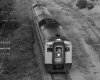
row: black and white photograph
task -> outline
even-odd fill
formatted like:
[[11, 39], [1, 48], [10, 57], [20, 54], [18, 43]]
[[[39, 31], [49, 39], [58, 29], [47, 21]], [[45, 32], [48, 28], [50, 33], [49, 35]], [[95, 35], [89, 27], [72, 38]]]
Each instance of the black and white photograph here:
[[0, 0], [0, 80], [100, 80], [100, 23], [100, 0]]

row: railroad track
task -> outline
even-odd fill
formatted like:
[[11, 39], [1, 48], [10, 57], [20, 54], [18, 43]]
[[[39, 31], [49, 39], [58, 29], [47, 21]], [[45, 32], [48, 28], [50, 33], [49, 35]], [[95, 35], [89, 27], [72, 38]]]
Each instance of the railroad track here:
[[61, 74], [51, 74], [52, 80], [72, 80], [69, 74], [63, 73]]
[[33, 9], [32, 10], [33, 12], [32, 13], [33, 15], [32, 16], [34, 20], [32, 22], [33, 25], [32, 28], [34, 32], [35, 36], [35, 46], [34, 47], [36, 55], [37, 59], [36, 57], [37, 61], [39, 67], [42, 80], [52, 80], [51, 75], [47, 73], [46, 72], [44, 64], [44, 57], [43, 59], [44, 55], [43, 57], [44, 53], [43, 55], [44, 49], [42, 43], [41, 45], [42, 39], [41, 41], [42, 38], [40, 34], [38, 33], [41, 33], [39, 27], [36, 17], [35, 15], [34, 17], [35, 13]]
[[67, 80], [65, 75], [63, 74], [51, 74], [52, 78], [52, 80]]

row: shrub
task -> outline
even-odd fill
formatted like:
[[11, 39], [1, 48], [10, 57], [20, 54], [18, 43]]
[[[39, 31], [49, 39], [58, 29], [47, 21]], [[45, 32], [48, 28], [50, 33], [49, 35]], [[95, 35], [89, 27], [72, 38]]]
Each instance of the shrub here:
[[87, 4], [87, 1], [85, 0], [78, 0], [77, 4], [76, 5], [79, 9], [83, 9], [86, 8]]
[[87, 3], [87, 7], [89, 10], [94, 8], [94, 5], [91, 3]]

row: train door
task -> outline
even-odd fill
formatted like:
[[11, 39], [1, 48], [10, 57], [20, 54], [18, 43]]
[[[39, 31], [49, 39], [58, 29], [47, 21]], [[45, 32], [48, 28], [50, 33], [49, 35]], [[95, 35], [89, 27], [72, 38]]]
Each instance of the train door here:
[[53, 44], [53, 53], [52, 57], [53, 55], [52, 59], [53, 57], [52, 61], [54, 65], [63, 64], [64, 64], [65, 60], [65, 46], [63, 42], [57, 42]]

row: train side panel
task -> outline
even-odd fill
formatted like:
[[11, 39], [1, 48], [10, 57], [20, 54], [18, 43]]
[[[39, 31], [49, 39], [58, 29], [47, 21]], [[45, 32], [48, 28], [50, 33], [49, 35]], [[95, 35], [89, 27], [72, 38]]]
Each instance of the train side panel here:
[[72, 43], [68, 41], [64, 41], [66, 42], [64, 43], [68, 45], [65, 47], [69, 47], [68, 51], [65, 52], [65, 58], [66, 56], [65, 61], [65, 63], [72, 63]]
[[47, 43], [45, 43], [45, 64], [52, 64], [52, 52], [50, 51], [48, 51], [49, 46], [52, 45], [52, 41], [51, 43], [49, 42]]

